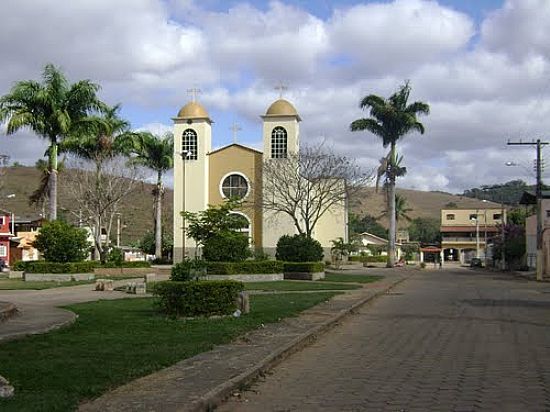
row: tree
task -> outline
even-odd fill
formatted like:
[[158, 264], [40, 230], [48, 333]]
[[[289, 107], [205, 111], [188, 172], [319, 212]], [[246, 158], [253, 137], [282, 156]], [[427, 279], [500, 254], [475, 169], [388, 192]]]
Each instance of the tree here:
[[141, 179], [138, 169], [130, 164], [120, 157], [116, 157], [102, 162], [101, 172], [86, 170], [87, 164], [82, 160], [73, 164], [71, 170], [67, 172], [64, 181], [64, 190], [68, 197], [71, 207], [71, 212], [83, 223], [92, 229], [96, 257], [105, 262], [107, 258], [110, 246], [110, 239], [114, 221], [120, 209], [120, 203], [134, 190]]
[[[79, 215], [84, 205], [89, 215], [88, 221], [94, 229], [95, 247], [102, 262], [106, 260], [109, 246], [110, 233], [114, 216], [118, 213], [118, 207], [121, 200], [133, 190], [136, 172], [130, 164], [129, 173], [120, 171], [118, 167], [121, 159], [114, 159], [128, 153], [131, 147], [133, 134], [129, 130], [129, 122], [119, 117], [120, 106], [116, 105], [112, 107], [105, 107], [102, 115], [88, 116], [73, 128], [72, 132], [60, 145], [61, 151], [70, 153], [92, 164], [94, 169], [93, 173], [86, 172], [86, 177], [83, 182], [77, 182], [77, 187], [84, 190], [88, 196], [76, 201], [80, 206]], [[131, 182], [126, 189], [123, 185], [108, 186], [122, 177]], [[107, 232], [107, 242], [102, 241], [102, 232], [105, 228]], [[69, 193], [83, 195], [81, 190], [75, 192], [72, 187]], [[106, 167], [111, 175], [105, 175]], [[86, 163], [79, 166], [86, 169]], [[78, 171], [75, 175], [82, 175]]]
[[[403, 219], [410, 222], [412, 220], [408, 213], [414, 210], [407, 207], [407, 199], [403, 196], [396, 194], [395, 199], [395, 213], [396, 229], [397, 231], [397, 226], [400, 220]], [[381, 212], [380, 217], [388, 216], [388, 211], [387, 209]]]
[[[150, 231], [149, 231], [143, 235], [137, 246], [141, 251], [147, 254], [151, 255], [155, 255], [156, 244], [155, 233]], [[172, 237], [170, 233], [162, 233], [162, 257], [170, 257], [172, 252], [173, 245], [173, 241]]]
[[28, 128], [41, 137], [49, 140], [48, 156], [49, 160], [49, 219], [54, 221], [57, 217], [57, 161], [58, 145], [74, 128], [80, 121], [94, 111], [102, 110], [104, 106], [97, 96], [100, 86], [88, 80], [82, 80], [71, 85], [62, 72], [53, 65], [49, 64], [44, 67], [42, 84], [33, 80], [21, 81], [15, 84], [9, 93], [0, 98], [0, 122], [7, 120], [7, 134], [12, 134], [23, 128]]
[[437, 219], [431, 218], [427, 218], [419, 217], [412, 220], [408, 228], [411, 241], [417, 241], [424, 244], [429, 244], [438, 243], [441, 239], [440, 227], [440, 223]]
[[231, 199], [218, 206], [210, 205], [206, 210], [197, 212], [180, 212], [187, 223], [186, 234], [190, 237], [194, 239], [197, 245], [204, 246], [206, 242], [217, 234], [223, 232], [239, 230], [248, 223], [243, 216], [232, 212], [240, 206], [240, 202]]
[[156, 186], [153, 192], [155, 208], [155, 254], [156, 258], [162, 258], [162, 200], [164, 193], [164, 188], [162, 179], [164, 174], [168, 171], [173, 168], [173, 137], [172, 133], [167, 133], [162, 137], [156, 136], [148, 132], [144, 132], [136, 134], [131, 151], [137, 156], [132, 159], [134, 163], [148, 168], [156, 172], [157, 177]]
[[365, 184], [371, 180], [372, 173], [366, 173], [347, 157], [327, 152], [320, 146], [302, 147], [297, 154], [289, 153], [286, 159], [269, 159], [264, 162], [263, 175], [263, 206], [265, 211], [284, 214], [290, 217], [299, 234], [303, 234], [310, 238], [319, 219], [329, 211], [345, 207], [346, 199], [361, 189]]
[[[48, 160], [42, 159], [38, 159], [35, 164], [36, 169], [41, 172], [41, 177], [39, 185], [37, 189], [31, 193], [28, 199], [29, 201], [29, 205], [41, 205], [43, 215], [45, 215], [45, 208], [47, 203], [49, 199], [50, 189], [50, 175], [49, 164]], [[65, 162], [63, 158], [62, 160], [58, 161], [57, 169], [58, 175], [62, 173], [65, 167]]]
[[502, 237], [499, 236], [494, 239], [494, 251], [493, 255], [495, 259], [499, 259], [504, 251], [507, 264], [509, 268], [513, 269], [519, 266], [526, 250], [525, 229], [523, 225], [513, 224], [505, 224], [503, 228], [504, 232], [504, 244]]
[[90, 244], [87, 240], [87, 234], [85, 230], [77, 228], [67, 223], [58, 220], [44, 223], [36, 237], [33, 243], [34, 247], [42, 253], [46, 261], [55, 262], [76, 262], [84, 260], [88, 256]]
[[322, 246], [318, 241], [302, 233], [303, 234], [288, 235], [284, 235], [279, 238], [276, 248], [276, 259], [289, 262], [310, 262], [321, 261], [324, 255]]
[[349, 221], [349, 229], [351, 235], [358, 234], [366, 232], [380, 237], [385, 238], [387, 234], [386, 230], [377, 220], [373, 215], [366, 214], [361, 217], [350, 212]]
[[395, 250], [396, 234], [395, 205], [395, 185], [399, 169], [396, 148], [397, 141], [409, 132], [416, 131], [424, 133], [424, 126], [417, 119], [418, 114], [429, 114], [429, 105], [418, 101], [407, 105], [411, 89], [408, 81], [397, 91], [387, 99], [376, 95], [365, 96], [360, 103], [360, 108], [364, 110], [369, 108], [371, 117], [358, 119], [352, 122], [349, 128], [353, 131], [368, 131], [381, 138], [384, 147], [390, 146], [389, 159], [387, 163], [389, 226], [389, 249], [387, 266], [391, 267], [395, 266], [396, 248]]
[[331, 250], [332, 255], [334, 256], [337, 267], [339, 267], [344, 257], [349, 255], [355, 248], [352, 243], [346, 243], [342, 237], [340, 237], [334, 240], [331, 240], [332, 245]]

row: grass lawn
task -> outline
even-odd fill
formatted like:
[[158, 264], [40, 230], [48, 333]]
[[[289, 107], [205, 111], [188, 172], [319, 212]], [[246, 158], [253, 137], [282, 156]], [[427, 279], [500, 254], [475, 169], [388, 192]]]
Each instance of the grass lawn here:
[[327, 273], [322, 281], [335, 282], [346, 282], [365, 283], [369, 283], [377, 281], [383, 278], [383, 276], [371, 275], [363, 275], [341, 274], [335, 274]]
[[252, 313], [238, 318], [180, 320], [170, 319], [160, 315], [154, 310], [152, 298], [114, 300], [86, 303], [67, 306], [80, 316], [74, 325], [57, 331], [0, 344], [0, 371], [15, 387], [15, 396], [8, 400], [0, 400], [0, 411], [64, 411], [77, 409], [79, 401], [93, 398], [119, 385], [210, 349], [215, 345], [229, 342], [239, 335], [263, 324], [276, 322], [281, 318], [292, 316], [333, 296], [336, 292], [321, 292], [312, 294], [284, 294], [251, 296]]
[[346, 290], [357, 289], [362, 286], [357, 285], [332, 283], [316, 281], [271, 281], [267, 282], [244, 282], [245, 290], [279, 291], [303, 291], [326, 290]]
[[50, 281], [30, 281], [26, 282], [21, 279], [0, 279], [0, 290], [40, 290], [52, 288], [72, 286], [95, 283], [93, 281], [68, 281], [64, 282]]

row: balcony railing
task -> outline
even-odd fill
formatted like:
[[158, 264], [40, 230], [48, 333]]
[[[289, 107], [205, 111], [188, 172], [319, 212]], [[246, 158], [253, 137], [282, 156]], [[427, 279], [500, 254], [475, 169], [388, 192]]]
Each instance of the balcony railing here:
[[[477, 238], [473, 237], [443, 237], [441, 242], [471, 242], [475, 243]], [[484, 243], [484, 237], [480, 235], [479, 241], [480, 243]]]

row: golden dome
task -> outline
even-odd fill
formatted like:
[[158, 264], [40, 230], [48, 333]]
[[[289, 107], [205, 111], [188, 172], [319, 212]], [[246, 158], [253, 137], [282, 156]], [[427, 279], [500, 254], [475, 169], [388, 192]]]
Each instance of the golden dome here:
[[266, 116], [270, 117], [271, 116], [295, 116], [299, 118], [299, 116], [295, 108], [291, 103], [286, 100], [281, 98], [272, 103], [266, 112]]
[[196, 102], [190, 102], [183, 106], [178, 113], [177, 118], [192, 119], [208, 119], [209, 115], [202, 105]]

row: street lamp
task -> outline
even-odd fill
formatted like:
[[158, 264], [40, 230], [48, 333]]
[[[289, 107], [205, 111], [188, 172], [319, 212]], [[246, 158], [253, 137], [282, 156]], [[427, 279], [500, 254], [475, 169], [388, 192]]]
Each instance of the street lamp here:
[[[183, 163], [183, 212], [186, 213], [186, 186], [187, 188], [186, 181], [186, 161], [190, 159], [193, 154], [190, 150], [185, 149], [180, 153]], [[183, 238], [182, 247], [182, 261], [186, 260], [185, 259], [186, 253], [186, 219], [184, 213], [183, 217], [182, 234]]]
[[476, 258], [478, 258], [479, 260], [480, 255], [480, 251], [479, 232], [479, 227], [478, 210], [476, 210], [476, 216], [477, 217], [469, 219], [472, 221], [472, 224], [475, 219], [476, 231]]

